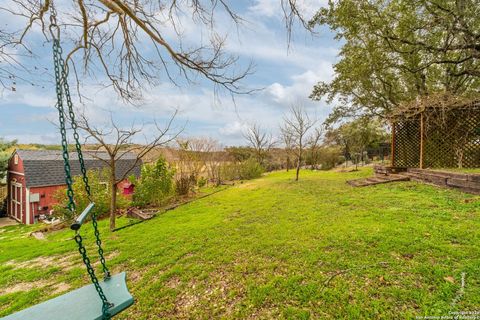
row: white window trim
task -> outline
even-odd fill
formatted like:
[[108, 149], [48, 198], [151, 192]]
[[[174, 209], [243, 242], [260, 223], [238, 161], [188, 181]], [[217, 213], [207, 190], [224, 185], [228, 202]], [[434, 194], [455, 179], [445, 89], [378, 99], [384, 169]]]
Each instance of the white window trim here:
[[26, 206], [26, 224], [28, 225], [32, 224], [30, 213], [30, 209], [31, 205], [29, 199], [30, 201], [30, 189], [28, 188], [26, 188], [26, 202], [25, 200]]

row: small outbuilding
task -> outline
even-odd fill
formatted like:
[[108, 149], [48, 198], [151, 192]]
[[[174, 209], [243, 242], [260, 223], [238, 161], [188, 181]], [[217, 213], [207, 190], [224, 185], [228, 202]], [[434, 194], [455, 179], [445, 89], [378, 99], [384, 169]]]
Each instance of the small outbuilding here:
[[[66, 186], [62, 151], [52, 150], [16, 150], [9, 159], [7, 177], [7, 211], [9, 216], [24, 224], [32, 224], [38, 221], [39, 215], [49, 215], [55, 202], [53, 195], [57, 190]], [[140, 173], [141, 161], [138, 161], [136, 155], [132, 153], [128, 153], [116, 160], [116, 179], [132, 175], [139, 177]], [[107, 168], [107, 164], [104, 160], [108, 160], [108, 154], [104, 152], [84, 152], [83, 156], [87, 170]], [[69, 155], [72, 175], [76, 176], [81, 174], [77, 153], [72, 151]], [[119, 183], [119, 191], [130, 196], [133, 192], [133, 185], [125, 179]]]

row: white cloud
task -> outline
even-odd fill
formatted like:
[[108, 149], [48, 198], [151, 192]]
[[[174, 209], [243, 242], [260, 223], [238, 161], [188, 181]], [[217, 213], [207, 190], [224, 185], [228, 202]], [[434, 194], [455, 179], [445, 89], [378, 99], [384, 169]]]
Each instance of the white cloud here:
[[305, 104], [318, 104], [309, 100], [308, 98], [314, 85], [320, 81], [329, 81], [333, 74], [332, 66], [324, 63], [315, 71], [309, 69], [303, 73], [294, 75], [291, 78], [292, 82], [290, 85], [286, 85], [278, 83], [274, 83], [267, 87], [266, 92], [269, 97], [276, 103], [283, 106], [288, 106], [295, 102], [301, 102]]
[[0, 106], [4, 105], [21, 104], [33, 107], [42, 107], [42, 108], [54, 106], [55, 104], [55, 93], [54, 88], [43, 88], [36, 86], [21, 85], [16, 87], [16, 91], [6, 90], [3, 91], [0, 101]]
[[[99, 125], [107, 123], [111, 115], [123, 126], [129, 126], [133, 121], [146, 122], [145, 131], [146, 136], [153, 134], [152, 122], [155, 118], [161, 122], [169, 118], [174, 108], [178, 108], [177, 126], [181, 126], [188, 121], [184, 135], [197, 136], [210, 136], [225, 144], [244, 144], [242, 133], [249, 124], [255, 122], [274, 134], [278, 134], [278, 126], [291, 103], [300, 102], [313, 112], [319, 108], [319, 118], [323, 118], [330, 109], [322, 103], [313, 102], [307, 98], [314, 84], [331, 79], [333, 71], [331, 66], [337, 52], [332, 43], [325, 43], [315, 40], [293, 43], [292, 49], [288, 52], [285, 37], [286, 32], [280, 23], [273, 27], [257, 15], [271, 16], [275, 15], [274, 11], [281, 8], [278, 0], [259, 0], [246, 12], [247, 23], [236, 33], [231, 21], [224, 15], [217, 16], [217, 29], [231, 35], [227, 42], [226, 50], [230, 53], [238, 55], [244, 60], [253, 59], [261, 67], [268, 65], [270, 69], [264, 68], [262, 74], [254, 75], [257, 87], [266, 87], [263, 91], [250, 95], [235, 97], [235, 105], [228, 96], [221, 99], [221, 104], [217, 104], [209, 83], [202, 82], [196, 86], [180, 88], [166, 82], [146, 91], [141, 105], [136, 107], [123, 103], [111, 88], [104, 89], [99, 86], [87, 85], [82, 88], [82, 93], [91, 99], [85, 102], [84, 111], [88, 118]], [[2, 107], [20, 104], [36, 107], [53, 107], [55, 102], [55, 92], [53, 87], [45, 89], [34, 87], [19, 87], [16, 93], [6, 93], [0, 102], [0, 114]], [[194, 21], [186, 17], [180, 21], [185, 45], [193, 45], [206, 40], [207, 31], [201, 29]], [[19, 132], [18, 136], [33, 142], [42, 141], [58, 141], [56, 130], [52, 125], [52, 134], [26, 135]], [[306, 7], [316, 8], [318, 4], [326, 1], [304, 1]], [[165, 27], [170, 33], [164, 34], [166, 38], [175, 39], [175, 35], [171, 33], [171, 28]], [[251, 11], [258, 5], [255, 17]], [[268, 74], [268, 70], [273, 70], [275, 75]]]
[[[93, 124], [101, 127], [107, 125], [112, 116], [120, 126], [128, 127], [134, 122], [138, 124], [146, 123], [144, 133], [148, 137], [154, 134], [152, 123], [157, 120], [161, 123], [167, 120], [172, 114], [176, 107], [179, 111], [176, 123], [177, 129], [187, 123], [184, 135], [193, 136], [209, 136], [229, 145], [245, 143], [242, 133], [251, 123], [258, 123], [265, 129], [276, 135], [283, 116], [292, 103], [300, 102], [313, 112], [321, 105], [308, 99], [312, 86], [318, 81], [326, 79], [330, 76], [327, 65], [320, 66], [316, 71], [310, 70], [290, 76], [287, 82], [276, 82], [267, 86], [265, 90], [246, 96], [237, 96], [234, 102], [225, 97], [221, 99], [222, 104], [216, 104], [213, 92], [199, 87], [180, 88], [168, 83], [163, 84], [151, 89], [145, 93], [145, 101], [139, 106], [134, 106], [123, 103], [111, 89], [99, 90], [94, 86], [85, 87], [83, 93], [91, 98], [81, 109]], [[20, 95], [13, 100], [19, 103], [40, 107], [45, 106], [53, 106], [54, 100], [45, 95], [37, 100], [31, 97], [40, 97], [41, 93], [32, 89], [28, 94]], [[18, 135], [25, 142], [30, 138], [32, 142], [51, 141], [57, 142], [56, 130], [52, 125], [50, 138], [33, 135]], [[50, 108], [43, 116], [36, 114], [34, 120], [42, 121], [52, 120], [56, 122], [56, 113]], [[321, 118], [329, 109], [322, 105]], [[143, 136], [136, 142], [142, 142]], [[7, 107], [6, 103], [1, 107]]]
[[278, 16], [282, 12], [281, 10], [280, 1], [276, 0], [256, 0], [254, 5], [250, 6], [248, 10], [251, 14], [269, 17]]
[[[256, 0], [254, 4], [248, 8], [248, 12], [253, 15], [269, 17], [276, 17], [279, 19], [283, 19], [283, 13], [280, 0]], [[321, 7], [327, 6], [329, 0], [300, 0], [295, 2], [295, 4], [300, 13], [307, 19], [311, 18]]]
[[230, 136], [234, 136], [238, 137], [242, 135], [248, 127], [246, 123], [243, 123], [239, 121], [236, 121], [228, 123], [227, 124], [219, 129], [219, 133], [223, 135]]

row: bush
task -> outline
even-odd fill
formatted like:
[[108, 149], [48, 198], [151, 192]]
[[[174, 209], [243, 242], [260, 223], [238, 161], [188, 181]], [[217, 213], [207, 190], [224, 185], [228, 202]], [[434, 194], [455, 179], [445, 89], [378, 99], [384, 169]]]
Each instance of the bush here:
[[[106, 168], [102, 170], [89, 170], [87, 174], [93, 202], [95, 202], [94, 212], [99, 216], [105, 215], [109, 213], [111, 195], [108, 182], [110, 169]], [[73, 220], [71, 212], [67, 209], [68, 201], [65, 188], [63, 188], [56, 191], [53, 198], [58, 202], [53, 207], [55, 217], [56, 216], [63, 220]], [[90, 201], [87, 196], [84, 184], [81, 176], [74, 176], [73, 189], [75, 198], [75, 202], [78, 214], [88, 205]], [[130, 204], [130, 200], [118, 193], [117, 198], [117, 209], [127, 208]]]
[[258, 178], [264, 173], [264, 169], [255, 159], [251, 158], [240, 164], [240, 170], [239, 178], [243, 180], [248, 180]]
[[253, 157], [247, 160], [239, 163], [227, 163], [222, 166], [222, 176], [224, 180], [247, 180], [254, 179], [260, 177], [264, 173], [264, 169]]
[[322, 170], [329, 170], [333, 168], [344, 160], [344, 158], [342, 158], [341, 151], [339, 148], [335, 147], [324, 147], [319, 149], [319, 158]]
[[177, 194], [180, 195], [188, 195], [194, 188], [196, 184], [197, 180], [195, 175], [193, 174], [189, 174], [191, 175], [182, 175], [177, 177], [175, 181], [175, 189]]
[[221, 166], [220, 170], [220, 174], [222, 178], [222, 180], [232, 181], [233, 180], [237, 180], [239, 179], [238, 168], [238, 164], [236, 163], [225, 163]]
[[200, 177], [197, 182], [198, 187], [200, 187], [200, 188], [205, 186], [206, 185], [208, 181], [207, 178], [203, 177]]
[[173, 195], [173, 182], [174, 170], [170, 168], [165, 159], [161, 158], [153, 164], [146, 164], [142, 166], [141, 175], [140, 179], [136, 182], [134, 197], [133, 195], [134, 205], [142, 207], [147, 206], [158, 206], [163, 204]]

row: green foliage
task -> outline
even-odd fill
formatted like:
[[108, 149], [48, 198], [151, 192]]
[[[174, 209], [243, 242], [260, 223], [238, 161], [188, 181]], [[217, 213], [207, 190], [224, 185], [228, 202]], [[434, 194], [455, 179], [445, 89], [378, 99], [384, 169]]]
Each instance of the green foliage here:
[[135, 182], [135, 192], [133, 197], [134, 205], [143, 207], [146, 206], [158, 206], [163, 204], [172, 196], [173, 188], [173, 181], [174, 171], [163, 158], [159, 158], [154, 164], [144, 164], [141, 171], [141, 176], [139, 180]]
[[250, 147], [227, 147], [229, 148], [225, 148], [225, 150], [233, 162], [242, 162], [252, 157], [254, 157], [255, 153], [254, 149]]
[[208, 183], [208, 179], [204, 177], [200, 177], [197, 182], [198, 187], [202, 188], [203, 187]]
[[265, 170], [259, 162], [252, 158], [249, 159], [241, 163], [239, 167], [239, 178], [242, 180], [248, 180], [258, 178], [263, 174]]
[[377, 1], [361, 0], [344, 0], [340, 1], [330, 1], [328, 6], [320, 9], [312, 20], [311, 25], [328, 25], [336, 34], [336, 38], [342, 41], [343, 45], [339, 55], [340, 59], [334, 66], [335, 73], [333, 81], [328, 83], [320, 82], [314, 87], [311, 97], [316, 100], [339, 101], [327, 122], [334, 123], [343, 118], [365, 114], [369, 116], [384, 116], [403, 102], [409, 102], [420, 96], [426, 96], [436, 92], [446, 91], [458, 95], [469, 95], [476, 92], [480, 83], [480, 59], [471, 58], [479, 53], [478, 40], [471, 35], [478, 34], [480, 22], [477, 0], [449, 1], [381, 0]]
[[0, 184], [2, 181], [6, 176], [7, 169], [8, 165], [8, 161], [11, 155], [11, 153], [7, 151], [10, 148], [15, 145], [16, 145], [17, 141], [16, 140], [12, 141], [6, 141], [2, 138], [0, 138]]
[[[91, 191], [92, 199], [95, 204], [94, 212], [98, 215], [101, 216], [108, 214], [110, 207], [111, 193], [109, 183], [109, 168], [105, 168], [102, 170], [89, 170], [87, 174]], [[56, 191], [54, 197], [57, 203], [54, 207], [54, 215], [66, 221], [73, 219], [71, 212], [67, 209], [68, 199], [66, 195], [66, 190], [62, 188]], [[77, 215], [88, 205], [90, 201], [87, 196], [82, 178], [81, 176], [74, 176], [73, 188], [77, 210]], [[118, 193], [117, 198], [117, 208], [120, 209], [127, 208], [130, 204], [130, 200]]]
[[338, 147], [322, 147], [318, 150], [320, 162], [320, 166], [322, 170], [328, 170], [333, 168], [337, 165], [343, 162], [343, 159], [341, 149]]
[[343, 124], [336, 128], [331, 128], [326, 132], [325, 139], [326, 145], [341, 147], [345, 156], [357, 162], [362, 158], [367, 148], [373, 148], [378, 147], [380, 143], [384, 142], [389, 140], [389, 136], [386, 131], [385, 128], [379, 120], [374, 120], [363, 117]]
[[239, 164], [237, 163], [231, 162], [227, 162], [223, 164], [222, 165], [220, 169], [220, 175], [223, 181], [224, 180], [231, 181], [239, 179], [238, 178], [238, 168]]
[[254, 158], [250, 158], [242, 162], [236, 163], [227, 163], [222, 166], [221, 170], [221, 174], [224, 180], [248, 180], [257, 178], [261, 176], [265, 170]]

